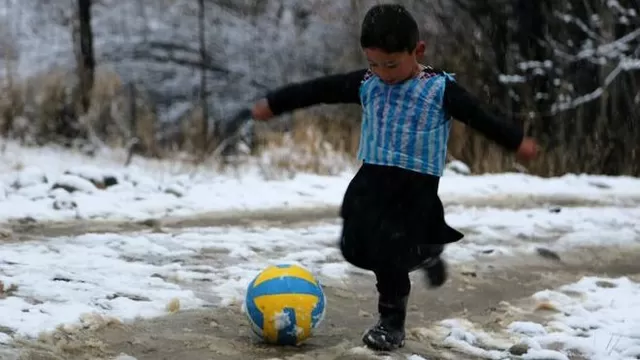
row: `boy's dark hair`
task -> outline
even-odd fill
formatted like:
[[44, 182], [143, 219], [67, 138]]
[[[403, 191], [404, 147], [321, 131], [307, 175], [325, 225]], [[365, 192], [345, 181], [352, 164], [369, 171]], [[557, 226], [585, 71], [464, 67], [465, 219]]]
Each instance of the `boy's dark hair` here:
[[419, 31], [417, 23], [414, 18], [404, 6], [397, 4], [378, 4], [369, 9], [364, 18], [362, 24], [360, 38], [360, 43], [362, 48], [377, 48], [389, 53], [402, 52], [410, 52], [414, 50], [419, 39]]

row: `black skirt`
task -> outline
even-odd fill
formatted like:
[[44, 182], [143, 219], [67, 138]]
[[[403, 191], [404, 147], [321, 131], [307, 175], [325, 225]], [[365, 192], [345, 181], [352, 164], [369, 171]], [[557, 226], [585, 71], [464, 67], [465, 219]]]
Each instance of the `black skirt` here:
[[395, 167], [364, 164], [351, 181], [346, 191], [341, 209], [343, 224], [340, 246], [343, 256], [354, 266], [369, 270], [393, 268], [410, 271], [417, 267], [430, 257], [439, 255], [445, 244], [456, 242], [463, 238], [463, 234], [447, 225], [445, 221], [443, 205], [438, 195], [439, 177], [419, 173]]

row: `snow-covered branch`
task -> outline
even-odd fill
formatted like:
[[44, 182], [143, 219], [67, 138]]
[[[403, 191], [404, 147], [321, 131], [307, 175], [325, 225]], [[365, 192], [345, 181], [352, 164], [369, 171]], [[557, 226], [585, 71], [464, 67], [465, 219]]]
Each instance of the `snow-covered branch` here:
[[579, 52], [576, 56], [577, 59], [598, 58], [604, 58], [615, 59], [626, 55], [631, 49], [635, 49], [639, 46], [636, 44], [631, 44], [631, 42], [640, 39], [640, 28], [639, 28], [611, 42], [599, 45], [599, 46], [587, 48]]
[[[600, 98], [614, 82], [624, 74], [640, 70], [640, 14], [634, 9], [624, 7], [616, 0], [603, 1], [599, 8], [586, 8], [592, 11], [579, 11], [568, 3], [564, 8], [560, 5], [551, 13], [558, 22], [549, 24], [552, 31], [548, 31], [543, 45], [548, 53], [549, 59], [524, 59], [515, 65], [516, 72], [512, 74], [502, 74], [499, 78], [499, 82], [512, 86], [518, 86], [534, 81], [539, 84], [541, 79], [552, 86], [547, 88], [548, 93], [542, 94], [534, 92], [535, 99], [548, 99], [548, 111], [551, 116], [575, 108]], [[596, 86], [584, 85], [589, 83], [593, 84], [595, 79], [600, 79]]]
[[560, 112], [576, 108], [583, 104], [597, 99], [602, 96], [606, 89], [616, 78], [623, 71], [623, 67], [626, 63], [622, 62], [612, 70], [606, 77], [602, 85], [591, 92], [572, 99], [566, 99], [562, 97], [555, 103], [551, 106], [551, 114], [554, 115]]

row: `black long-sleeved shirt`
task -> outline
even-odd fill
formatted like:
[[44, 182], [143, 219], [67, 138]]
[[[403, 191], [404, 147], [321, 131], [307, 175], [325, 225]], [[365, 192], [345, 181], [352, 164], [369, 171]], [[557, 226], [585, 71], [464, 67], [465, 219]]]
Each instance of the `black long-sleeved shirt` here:
[[[266, 96], [271, 109], [275, 115], [319, 104], [353, 103], [361, 104], [359, 91], [362, 84], [369, 71], [365, 69], [347, 73], [327, 76], [288, 85], [271, 92]], [[512, 151], [517, 150], [524, 136], [523, 132], [520, 128], [500, 117], [485, 110], [473, 96], [455, 81], [447, 79], [446, 82], [442, 106], [449, 115], [471, 127], [505, 148]], [[435, 71], [427, 67], [424, 71]]]

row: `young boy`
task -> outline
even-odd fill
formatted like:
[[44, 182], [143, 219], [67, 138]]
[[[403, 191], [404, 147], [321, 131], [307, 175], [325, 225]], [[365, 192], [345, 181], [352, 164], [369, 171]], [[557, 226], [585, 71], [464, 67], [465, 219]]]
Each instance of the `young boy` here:
[[328, 76], [286, 86], [271, 92], [252, 106], [252, 117], [257, 120], [265, 120], [284, 113], [318, 104], [357, 103], [363, 108], [361, 135], [358, 157], [362, 165], [346, 190], [340, 214], [343, 220], [340, 248], [345, 259], [353, 265], [373, 272], [377, 280], [379, 321], [364, 334], [362, 341], [369, 347], [378, 350], [392, 350], [404, 345], [407, 302], [411, 287], [409, 274], [416, 269], [425, 273], [429, 286], [441, 287], [447, 279], [446, 265], [440, 257], [445, 245], [461, 240], [464, 235], [445, 224], [443, 205], [438, 196], [439, 180], [443, 172], [452, 117], [465, 123], [509, 150], [517, 152], [521, 159], [532, 159], [537, 153], [536, 141], [524, 136], [520, 129], [485, 112], [473, 98], [447, 74], [422, 65], [417, 61], [424, 55], [425, 43], [419, 40], [418, 24], [403, 6], [386, 4], [375, 6], [368, 11], [362, 23], [360, 42], [369, 63], [369, 68], [342, 74]]

